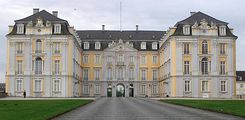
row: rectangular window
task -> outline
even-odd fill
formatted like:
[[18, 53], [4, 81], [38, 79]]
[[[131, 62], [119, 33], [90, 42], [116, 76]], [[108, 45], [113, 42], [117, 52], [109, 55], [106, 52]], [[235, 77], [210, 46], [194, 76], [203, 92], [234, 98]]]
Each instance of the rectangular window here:
[[123, 55], [118, 55], [118, 62], [123, 62]]
[[53, 53], [56, 54], [60, 54], [60, 43], [56, 42], [54, 42], [53, 45], [54, 48], [53, 51], [54, 49]]
[[108, 68], [108, 80], [112, 80], [112, 68]]
[[186, 92], [190, 92], [191, 90], [191, 88], [190, 81], [184, 81], [184, 91]]
[[89, 73], [88, 69], [84, 69], [83, 72], [83, 80], [86, 80], [87, 82], [88, 78], [88, 73], [89, 75], [88, 71]]
[[134, 62], [134, 56], [130, 56], [130, 61], [129, 59], [130, 63], [132, 63]]
[[112, 62], [112, 56], [107, 56], [107, 62]]
[[243, 88], [243, 84], [241, 82], [240, 87], [241, 88]]
[[146, 70], [141, 70], [141, 80], [146, 80]]
[[146, 64], [146, 57], [147, 56], [143, 55], [141, 57], [141, 64]]
[[153, 64], [157, 64], [157, 56], [155, 55], [153, 55]]
[[142, 85], [142, 90], [141, 91], [144, 96], [146, 93], [146, 85]]
[[54, 34], [60, 34], [61, 32], [61, 24], [54, 24]]
[[225, 61], [220, 61], [220, 73], [221, 75], [225, 75], [225, 71], [226, 73], [225, 68]]
[[84, 42], [84, 49], [89, 49], [89, 42]]
[[190, 52], [190, 46], [189, 48], [190, 44], [189, 43], [185, 43], [183, 44], [184, 46], [184, 54], [189, 54]]
[[88, 55], [83, 55], [83, 63], [86, 64], [88, 63]]
[[129, 70], [129, 80], [134, 80], [134, 70], [135, 69], [131, 68]]
[[88, 85], [84, 85], [83, 88], [83, 94], [88, 94], [89, 92], [89, 86]]
[[146, 49], [146, 42], [141, 42], [141, 49]]
[[95, 69], [95, 80], [100, 80], [100, 70], [99, 69]]
[[204, 81], [200, 82], [203, 83], [201, 85], [202, 87], [201, 88], [202, 92], [208, 92], [208, 81]]
[[123, 80], [123, 68], [118, 68], [118, 80]]
[[95, 88], [95, 94], [100, 94], [100, 85], [96, 85]]
[[23, 66], [22, 68], [23, 64], [23, 61], [21, 60], [17, 60], [17, 74], [23, 74], [23, 68], [22, 70]]
[[157, 75], [158, 77], [157, 70], [156, 69], [152, 71], [153, 73], [153, 80], [157, 80]]
[[189, 70], [190, 66], [189, 61], [184, 61], [184, 74], [189, 74], [190, 73]]
[[222, 43], [220, 45], [220, 54], [225, 54], [226, 53], [225, 50], [225, 45], [226, 44]]
[[156, 94], [157, 94], [157, 85], [153, 85], [153, 89], [152, 87], [153, 91], [153, 95]]
[[152, 44], [152, 48], [153, 50], [157, 50], [157, 42], [153, 42]]
[[100, 49], [100, 42], [95, 42], [95, 49]]
[[24, 24], [17, 24], [17, 34], [24, 34]]
[[190, 35], [190, 25], [184, 25], [183, 28], [183, 34], [186, 35]]
[[55, 63], [54, 74], [60, 74], [60, 60], [56, 60], [54, 61]]
[[17, 79], [16, 82], [16, 91], [21, 92], [23, 91], [23, 85], [22, 81], [23, 83], [22, 79]]
[[226, 81], [221, 81], [221, 92], [226, 92], [227, 90], [227, 86]]
[[221, 36], [225, 36], [226, 34], [226, 26], [220, 26], [219, 29], [219, 33]]
[[100, 55], [95, 55], [95, 64], [100, 64], [100, 57], [101, 59]]
[[38, 80], [35, 80], [34, 84], [35, 82], [35, 92], [41, 92], [42, 88], [41, 90], [42, 86], [41, 85], [41, 80], [37, 79]]
[[23, 42], [17, 42], [16, 45], [17, 50], [17, 54], [22, 54], [23, 52]]
[[52, 82], [55, 82], [53, 83], [54, 87], [53, 85], [53, 91], [56, 92], [60, 92], [60, 80], [58, 79], [56, 79]]

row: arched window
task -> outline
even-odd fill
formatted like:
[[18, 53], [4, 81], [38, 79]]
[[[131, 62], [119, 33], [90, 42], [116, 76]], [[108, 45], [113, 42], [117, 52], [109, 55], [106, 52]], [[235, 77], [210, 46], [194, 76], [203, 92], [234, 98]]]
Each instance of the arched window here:
[[202, 74], [208, 74], [208, 59], [205, 57], [204, 57], [201, 62], [201, 70]]
[[202, 54], [208, 54], [208, 44], [206, 40], [205, 39], [202, 43]]
[[35, 74], [42, 74], [42, 60], [39, 56], [37, 59], [36, 57], [35, 64]]
[[36, 41], [36, 53], [41, 53], [41, 51], [42, 43], [40, 39], [39, 39], [37, 40]]

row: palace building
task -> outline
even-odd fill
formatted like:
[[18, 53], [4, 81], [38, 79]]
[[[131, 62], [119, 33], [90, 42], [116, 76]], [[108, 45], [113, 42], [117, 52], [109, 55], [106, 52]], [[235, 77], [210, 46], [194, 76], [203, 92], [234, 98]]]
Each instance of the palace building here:
[[199, 97], [226, 98], [230, 98], [235, 96], [236, 76], [236, 41], [237, 37], [232, 33], [233, 29], [229, 28], [227, 23], [219, 20], [200, 12], [192, 12], [188, 18], [177, 23], [167, 31], [158, 31], [140, 30], [138, 25], [136, 25], [136, 30], [106, 30], [103, 24], [101, 30], [76, 30], [65, 20], [58, 18], [58, 12], [53, 10], [52, 14], [44, 10], [33, 9], [33, 14], [25, 18], [16, 20], [14, 26], [9, 26], [9, 33], [6, 35], [7, 39], [7, 58], [6, 81], [6, 92], [11, 96], [21, 96], [25, 90], [28, 97], [97, 97], [101, 96], [114, 97]]

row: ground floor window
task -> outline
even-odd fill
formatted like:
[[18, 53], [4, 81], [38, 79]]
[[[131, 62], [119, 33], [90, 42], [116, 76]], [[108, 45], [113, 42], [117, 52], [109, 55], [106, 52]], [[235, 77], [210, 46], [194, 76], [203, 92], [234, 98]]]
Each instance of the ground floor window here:
[[221, 92], [226, 92], [227, 90], [227, 81], [221, 81]]
[[95, 88], [95, 94], [99, 94], [100, 92], [100, 85], [96, 85]]
[[41, 87], [42, 89], [41, 80], [40, 79], [36, 79], [34, 83], [35, 90], [36, 92], [40, 92], [42, 90]]
[[21, 79], [17, 79], [16, 82], [16, 91], [19, 92], [23, 91], [23, 80]]
[[157, 94], [157, 85], [153, 85], [153, 89], [152, 87], [153, 91], [153, 94]]
[[186, 92], [190, 92], [191, 90], [191, 84], [189, 80], [185, 81], [184, 82], [184, 91]]
[[84, 85], [83, 89], [83, 93], [86, 94], [90, 93], [89, 92], [89, 86], [88, 85]]
[[143, 95], [146, 94], [146, 85], [142, 85], [141, 92]]
[[201, 85], [202, 83], [201, 88], [202, 92], [208, 92], [208, 81], [202, 81]]
[[53, 82], [53, 91], [55, 92], [59, 92], [60, 90], [60, 80], [59, 79], [55, 79]]

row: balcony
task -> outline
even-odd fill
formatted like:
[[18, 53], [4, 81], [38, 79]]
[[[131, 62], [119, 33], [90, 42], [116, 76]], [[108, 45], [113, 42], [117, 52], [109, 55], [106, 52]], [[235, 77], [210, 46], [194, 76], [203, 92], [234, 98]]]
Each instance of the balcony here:
[[117, 65], [120, 66], [124, 66], [125, 65], [124, 62], [117, 62]]

